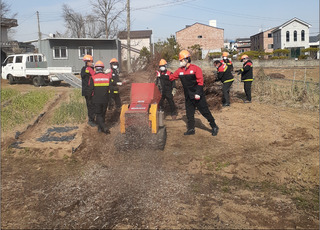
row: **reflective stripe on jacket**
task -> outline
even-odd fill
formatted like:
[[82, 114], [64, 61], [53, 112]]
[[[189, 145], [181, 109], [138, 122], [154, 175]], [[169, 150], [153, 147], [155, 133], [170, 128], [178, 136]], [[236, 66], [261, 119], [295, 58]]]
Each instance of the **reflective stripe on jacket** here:
[[249, 60], [243, 64], [243, 68], [241, 70], [241, 80], [242, 82], [249, 81], [253, 81], [253, 65], [251, 61], [252, 60]]
[[107, 74], [103, 73], [97, 73], [90, 78], [90, 84], [89, 86], [92, 92], [92, 102], [95, 103], [108, 103], [109, 92], [110, 78]]
[[222, 62], [221, 63], [221, 64], [219, 68], [217, 69], [218, 73], [217, 74], [217, 79], [221, 81], [223, 83], [231, 82], [234, 81], [233, 76], [231, 72], [229, 67], [228, 67], [226, 63]]

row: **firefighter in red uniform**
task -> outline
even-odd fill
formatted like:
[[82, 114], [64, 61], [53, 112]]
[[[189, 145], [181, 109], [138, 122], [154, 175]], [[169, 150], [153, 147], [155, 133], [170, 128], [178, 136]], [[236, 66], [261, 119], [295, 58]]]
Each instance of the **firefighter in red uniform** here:
[[190, 53], [186, 50], [184, 50], [179, 53], [180, 67], [172, 74], [168, 77], [171, 81], [179, 78], [183, 86], [184, 90], [185, 98], [185, 102], [187, 121], [188, 130], [183, 135], [195, 135], [195, 121], [194, 117], [196, 106], [201, 114], [207, 119], [210, 124], [212, 128], [212, 135], [215, 136], [218, 134], [219, 129], [215, 122], [215, 120], [210, 111], [208, 107], [203, 89], [203, 76], [201, 68], [195, 65], [191, 64]]
[[85, 61], [85, 66], [81, 69], [82, 89], [82, 96], [84, 96], [86, 100], [87, 109], [88, 115], [88, 124], [92, 127], [96, 127], [97, 125], [94, 120], [95, 119], [94, 108], [92, 102], [89, 100], [91, 92], [90, 93], [89, 86], [89, 80], [95, 73], [93, 66], [93, 59], [91, 55], [85, 55], [83, 58], [84, 63]]
[[242, 55], [241, 58], [241, 62], [243, 62], [243, 68], [240, 69], [236, 71], [234, 71], [241, 75], [241, 81], [244, 82], [244, 88], [246, 96], [246, 100], [244, 100], [244, 103], [251, 103], [251, 87], [253, 79], [253, 66], [252, 62], [247, 55]]
[[174, 94], [175, 96], [176, 90], [176, 83], [174, 79], [174, 81], [170, 81], [168, 77], [168, 76], [173, 73], [167, 70], [167, 62], [163, 59], [161, 59], [159, 63], [159, 70], [161, 71], [157, 71], [156, 85], [157, 85], [162, 95], [162, 96], [159, 102], [159, 106], [160, 110], [163, 110], [164, 99], [165, 100], [166, 98], [170, 106], [172, 119], [176, 120], [176, 108], [173, 99]]
[[228, 67], [226, 63], [222, 62], [217, 60], [217, 61], [214, 62], [214, 65], [217, 69], [217, 76], [216, 81], [221, 81], [223, 84], [222, 90], [223, 94], [222, 100], [223, 106], [230, 106], [230, 101], [229, 92], [234, 79], [229, 67]]
[[230, 70], [231, 73], [233, 70], [233, 65], [232, 61], [228, 59], [228, 57], [229, 53], [227, 52], [223, 52], [222, 55], [223, 59], [221, 61], [222, 63], [226, 63], [226, 64]]
[[112, 90], [110, 90], [109, 107], [109, 109], [111, 109], [113, 105], [113, 100], [117, 109], [121, 108], [121, 101], [119, 91], [119, 85], [122, 85], [122, 83], [119, 79], [119, 64], [116, 58], [112, 58], [110, 61], [110, 69], [111, 69], [110, 73], [107, 74], [111, 75], [111, 78]]
[[105, 119], [106, 111], [108, 105], [109, 97], [110, 76], [109, 76], [103, 72], [104, 68], [104, 66], [103, 62], [99, 61], [95, 63], [96, 74], [91, 77], [90, 80], [89, 86], [92, 93], [90, 98], [92, 99], [92, 102], [94, 106], [94, 110], [96, 115], [96, 121], [98, 125], [98, 131], [107, 134], [111, 133], [110, 132], [105, 123]]

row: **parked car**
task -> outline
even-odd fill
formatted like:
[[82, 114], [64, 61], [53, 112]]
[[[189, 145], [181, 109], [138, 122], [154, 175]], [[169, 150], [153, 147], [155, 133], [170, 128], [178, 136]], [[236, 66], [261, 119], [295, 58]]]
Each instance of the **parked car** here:
[[2, 64], [2, 68], [1, 77], [8, 80], [9, 84], [13, 84], [21, 82], [26, 79], [32, 82], [36, 87], [48, 84], [49, 82], [53, 85], [59, 85], [62, 81], [54, 74], [61, 73], [72, 73], [72, 67], [47, 67], [47, 62], [45, 56], [42, 54], [17, 54], [15, 55], [11, 55], [6, 58]]

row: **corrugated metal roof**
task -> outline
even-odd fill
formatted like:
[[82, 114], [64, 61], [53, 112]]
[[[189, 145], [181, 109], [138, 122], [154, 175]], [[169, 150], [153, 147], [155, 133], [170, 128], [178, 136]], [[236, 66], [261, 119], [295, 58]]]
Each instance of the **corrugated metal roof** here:
[[316, 36], [311, 36], [309, 37], [309, 41], [310, 43], [314, 43], [319, 41], [319, 34]]
[[[152, 32], [152, 30], [140, 30], [136, 31], [130, 31], [130, 37], [131, 39], [138, 38], [151, 38]], [[118, 33], [118, 38], [121, 39], [126, 39], [127, 37], [127, 31], [123, 31]]]

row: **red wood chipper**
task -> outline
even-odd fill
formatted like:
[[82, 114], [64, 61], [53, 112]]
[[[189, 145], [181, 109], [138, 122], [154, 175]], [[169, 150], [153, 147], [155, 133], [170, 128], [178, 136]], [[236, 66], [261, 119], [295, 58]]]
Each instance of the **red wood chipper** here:
[[158, 109], [158, 104], [161, 98], [161, 93], [155, 83], [132, 83], [131, 87], [130, 104], [124, 104], [122, 107], [120, 117], [120, 133], [116, 138], [115, 145], [118, 150], [133, 149], [144, 147], [150, 149], [154, 149], [163, 150], [165, 146], [167, 133], [164, 124], [164, 113]]

